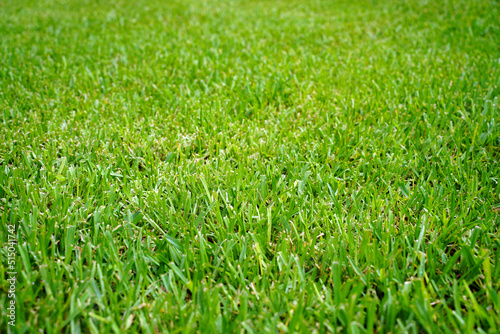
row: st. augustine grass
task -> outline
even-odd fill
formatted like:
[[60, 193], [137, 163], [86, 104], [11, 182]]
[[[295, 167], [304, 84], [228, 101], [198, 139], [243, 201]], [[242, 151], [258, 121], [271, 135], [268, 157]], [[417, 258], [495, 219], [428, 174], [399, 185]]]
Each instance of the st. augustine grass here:
[[[496, 1], [194, 1], [0, 1], [0, 198], [2, 262], [0, 269], [1, 332], [38, 333], [168, 332], [173, 333], [321, 333], [325, 332], [500, 333], [500, 103], [500, 3]], [[8, 326], [7, 259], [8, 224], [16, 227], [16, 327]]]

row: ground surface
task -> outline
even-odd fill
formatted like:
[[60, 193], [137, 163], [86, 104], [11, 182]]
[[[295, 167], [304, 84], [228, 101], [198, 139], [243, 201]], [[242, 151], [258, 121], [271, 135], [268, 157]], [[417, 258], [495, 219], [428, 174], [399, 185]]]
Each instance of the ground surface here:
[[500, 332], [499, 160], [500, 156], [500, 3], [494, 1], [351, 1], [1, 1], [0, 6], [0, 202], [2, 251], [0, 332], [7, 328], [8, 235], [16, 236], [17, 306], [15, 331], [46, 332], [172, 332], [351, 332]]

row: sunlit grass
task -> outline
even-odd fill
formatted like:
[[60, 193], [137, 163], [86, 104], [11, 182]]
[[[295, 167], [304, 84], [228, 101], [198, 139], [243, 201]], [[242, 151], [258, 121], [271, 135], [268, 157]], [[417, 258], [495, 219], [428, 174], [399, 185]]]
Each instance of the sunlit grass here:
[[[3, 244], [7, 241], [7, 224], [17, 227], [17, 326], [14, 332], [106, 332], [237, 333], [409, 332], [458, 333], [500, 331], [500, 191], [498, 186], [500, 150], [500, 4], [496, 1], [244, 1], [0, 1], [0, 207]], [[1, 266], [2, 313], [1, 332], [6, 328], [6, 268]]]

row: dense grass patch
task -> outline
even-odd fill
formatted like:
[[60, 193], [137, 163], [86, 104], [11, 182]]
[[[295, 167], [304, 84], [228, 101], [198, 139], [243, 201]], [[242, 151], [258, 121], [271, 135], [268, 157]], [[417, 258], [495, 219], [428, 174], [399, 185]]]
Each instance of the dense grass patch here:
[[[500, 5], [498, 1], [289, 1], [154, 1], [0, 1], [0, 187], [1, 241], [6, 245], [9, 224], [17, 226], [17, 297], [16, 332], [125, 332], [300, 332], [500, 332], [500, 123]], [[4, 246], [0, 280], [2, 309], [0, 329], [7, 328], [7, 252]]]

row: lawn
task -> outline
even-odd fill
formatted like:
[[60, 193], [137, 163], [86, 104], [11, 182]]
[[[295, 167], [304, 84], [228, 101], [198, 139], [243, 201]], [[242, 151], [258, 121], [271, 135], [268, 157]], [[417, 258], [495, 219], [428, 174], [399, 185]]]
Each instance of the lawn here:
[[2, 258], [0, 269], [1, 333], [336, 333], [499, 333], [500, 327], [500, 5], [498, 0], [417, 1], [389, 0], [240, 1], [220, 0], [24, 1], [0, 0], [0, 203]]

